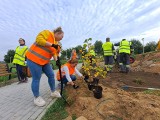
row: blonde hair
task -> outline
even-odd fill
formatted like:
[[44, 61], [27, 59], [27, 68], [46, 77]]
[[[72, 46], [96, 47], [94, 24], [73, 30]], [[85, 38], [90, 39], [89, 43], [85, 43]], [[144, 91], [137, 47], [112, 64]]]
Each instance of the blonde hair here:
[[52, 31], [55, 33], [60, 32], [58, 33], [63, 33], [63, 31], [61, 27], [58, 27]]
[[78, 59], [72, 59], [68, 61], [68, 63], [73, 64], [78, 63]]

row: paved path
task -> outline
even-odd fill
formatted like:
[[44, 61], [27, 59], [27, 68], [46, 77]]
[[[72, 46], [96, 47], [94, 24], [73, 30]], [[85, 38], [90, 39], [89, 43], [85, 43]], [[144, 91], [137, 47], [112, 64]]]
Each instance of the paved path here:
[[[10, 85], [3, 87], [0, 88], [0, 120], [40, 120], [43, 115], [48, 107], [55, 102], [56, 99], [52, 99], [50, 96], [50, 91], [47, 78], [43, 73], [40, 84], [40, 93], [43, 98], [46, 102], [46, 106], [42, 107], [35, 106], [33, 102], [33, 97], [31, 89], [31, 78], [29, 78], [29, 82], [20, 84], [14, 83]], [[76, 67], [78, 68], [82, 65], [80, 64]], [[54, 72], [55, 74], [57, 70], [54, 70]], [[56, 86], [58, 84], [56, 80]]]

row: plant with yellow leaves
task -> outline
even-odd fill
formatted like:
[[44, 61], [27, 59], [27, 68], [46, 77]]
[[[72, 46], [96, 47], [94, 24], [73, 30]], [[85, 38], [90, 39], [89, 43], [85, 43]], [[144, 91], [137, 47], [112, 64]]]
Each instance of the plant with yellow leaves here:
[[108, 72], [104, 71], [104, 67], [102, 66], [100, 62], [101, 60], [102, 59], [98, 58], [94, 55], [96, 53], [93, 53], [94, 47], [91, 43], [92, 39], [93, 38], [88, 38], [90, 39], [86, 39], [84, 42], [84, 44], [82, 50], [82, 61], [83, 63], [82, 68], [84, 75], [87, 75], [91, 77], [89, 78], [93, 78], [97, 77], [95, 78], [101, 77], [105, 78], [107, 74], [107, 73]]

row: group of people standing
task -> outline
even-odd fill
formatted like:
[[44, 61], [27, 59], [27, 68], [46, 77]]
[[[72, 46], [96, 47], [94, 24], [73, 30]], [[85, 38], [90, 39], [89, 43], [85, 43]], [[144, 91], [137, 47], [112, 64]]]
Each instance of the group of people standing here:
[[[106, 38], [106, 42], [102, 45], [102, 47], [104, 54], [105, 68], [109, 73], [112, 72], [112, 68], [115, 60], [119, 65], [120, 69], [120, 72], [127, 73], [128, 73], [130, 69], [129, 70], [130, 66], [130, 56], [131, 52], [135, 51], [134, 50], [131, 42], [126, 40], [127, 39], [122, 39], [122, 41], [118, 43], [114, 44], [111, 41], [110, 43], [110, 38]], [[114, 47], [115, 46], [119, 46], [119, 47], [116, 51]]]

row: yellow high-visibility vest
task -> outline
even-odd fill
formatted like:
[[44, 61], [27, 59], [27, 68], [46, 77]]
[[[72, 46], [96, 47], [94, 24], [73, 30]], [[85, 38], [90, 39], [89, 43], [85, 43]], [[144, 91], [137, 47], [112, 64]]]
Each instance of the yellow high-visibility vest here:
[[113, 44], [110, 42], [105, 42], [102, 46], [104, 52], [104, 56], [112, 56], [113, 54], [113, 52], [116, 52], [112, 50]]
[[119, 53], [126, 53], [130, 54], [130, 50], [131, 42], [127, 41], [128, 40], [124, 40], [120, 42]]
[[15, 53], [14, 58], [12, 63], [18, 64], [24, 66], [26, 66], [25, 61], [25, 55], [28, 49], [27, 45], [26, 47], [25, 45], [22, 49], [20, 46], [18, 46], [15, 51]]

